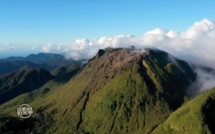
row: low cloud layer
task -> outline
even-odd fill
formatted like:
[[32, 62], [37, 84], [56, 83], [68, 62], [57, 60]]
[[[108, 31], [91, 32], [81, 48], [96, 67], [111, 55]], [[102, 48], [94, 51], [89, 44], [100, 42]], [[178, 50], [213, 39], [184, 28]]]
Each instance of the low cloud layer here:
[[121, 35], [109, 37], [105, 36], [98, 39], [91, 40], [85, 39], [78, 39], [74, 42], [70, 44], [53, 44], [49, 43], [41, 49], [45, 52], [56, 52], [65, 53], [67, 57], [70, 57], [76, 59], [88, 59], [94, 56], [98, 49], [102, 49], [108, 47], [114, 47], [112, 48], [121, 47], [128, 47], [133, 45], [139, 48], [150, 47], [154, 47], [168, 52], [177, 57], [188, 60], [188, 61], [193, 62], [200, 64], [209, 66], [215, 68], [215, 56], [213, 56], [215, 49], [215, 23], [207, 19], [195, 23], [189, 28], [184, 32], [179, 32], [171, 30], [162, 29], [158, 28], [147, 32], [143, 35], [136, 36], [128, 35]]
[[188, 90], [188, 94], [192, 96], [195, 96], [207, 90], [213, 88], [211, 87], [215, 87], [215, 71], [207, 71], [200, 68], [196, 68], [194, 71], [197, 73], [197, 77], [195, 81], [195, 82], [192, 83]]
[[0, 50], [0, 52], [11, 50], [14, 50], [18, 48], [15, 44], [7, 43], [6, 45], [2, 45], [0, 44], [1, 45]]

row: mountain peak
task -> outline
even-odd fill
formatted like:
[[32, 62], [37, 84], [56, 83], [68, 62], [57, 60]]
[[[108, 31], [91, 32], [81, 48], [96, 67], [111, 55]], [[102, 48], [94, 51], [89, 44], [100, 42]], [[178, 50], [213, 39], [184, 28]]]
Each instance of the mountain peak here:
[[[73, 77], [67, 82], [60, 85], [49, 83], [40, 88], [37, 93], [33, 94], [41, 99], [32, 100], [31, 104], [35, 111], [32, 122], [33, 126], [29, 131], [36, 133], [92, 133], [150, 133], [170, 115], [173, 110], [175, 110], [182, 105], [186, 96], [186, 89], [195, 78], [195, 74], [194, 73], [187, 63], [176, 58], [172, 57], [173, 61], [169, 59], [169, 54], [163, 51], [151, 48], [139, 49], [133, 48], [115, 48], [117, 49], [108, 48], [103, 50], [99, 50], [96, 56], [92, 59]], [[41, 97], [39, 93], [47, 89], [51, 90], [45, 96]], [[25, 98], [29, 98], [28, 94], [23, 97]], [[52, 124], [46, 123], [46, 121], [51, 121]], [[6, 103], [4, 107], [9, 107]], [[24, 125], [23, 129], [27, 130]], [[20, 120], [20, 124], [24, 123]], [[13, 122], [12, 117], [10, 122]], [[19, 100], [23, 98], [16, 98]]]
[[120, 63], [124, 65], [124, 64], [129, 63], [140, 60], [143, 58], [159, 55], [167, 56], [169, 55], [165, 52], [154, 48], [150, 48], [138, 49], [133, 46], [130, 48], [122, 48], [110, 49], [112, 48], [104, 49], [99, 49], [99, 50], [96, 55], [96, 58], [103, 58], [103, 60], [108, 59], [111, 64]]
[[105, 52], [103, 49], [99, 49], [98, 54], [97, 52], [96, 58], [99, 58], [106, 53]]
[[[178, 97], [174, 96], [173, 98], [170, 96], [178, 94], [181, 101], [176, 105], [174, 101], [170, 102], [173, 107], [177, 107], [183, 101], [182, 99], [186, 92], [186, 86], [190, 83], [196, 78], [194, 73], [187, 63], [174, 57], [167, 53], [161, 50], [152, 48], [139, 49], [133, 48], [116, 48], [118, 49], [100, 50], [97, 55], [101, 58], [95, 58], [89, 61], [87, 67], [85, 70], [87, 74], [103, 81], [99, 84], [105, 83], [116, 76], [129, 70], [132, 70], [132, 73], [140, 75], [142, 79], [151, 81], [152, 85], [154, 85], [155, 90], [149, 92], [156, 92], [160, 93], [165, 94], [165, 97], [171, 100]], [[172, 88], [176, 86], [180, 87], [182, 88]], [[102, 51], [102, 56], [98, 54], [101, 53]], [[187, 79], [180, 79], [185, 77]], [[178, 92], [182, 92], [179, 95]]]

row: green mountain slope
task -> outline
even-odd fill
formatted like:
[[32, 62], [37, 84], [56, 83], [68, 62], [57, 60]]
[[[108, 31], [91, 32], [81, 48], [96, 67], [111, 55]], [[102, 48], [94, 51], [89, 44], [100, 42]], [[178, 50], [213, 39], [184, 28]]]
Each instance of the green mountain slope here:
[[19, 71], [5, 75], [0, 76], [0, 104], [1, 104], [15, 97], [24, 93], [29, 92], [38, 88], [48, 81], [54, 77], [47, 71], [43, 69], [32, 69], [34, 70], [30, 70], [26, 71], [26, 70]]
[[[38, 90], [27, 94], [24, 94], [0, 106], [0, 117], [2, 132], [15, 132], [52, 133], [135, 133], [148, 133], [152, 132], [169, 117], [171, 113], [183, 104], [186, 97], [186, 89], [195, 79], [195, 74], [186, 62], [177, 59], [162, 51], [147, 48], [143, 54], [143, 50], [125, 49], [107, 49], [105, 50], [99, 50], [98, 54], [85, 65], [80, 71], [66, 83], [60, 83], [53, 80], [47, 83]], [[24, 120], [19, 118], [16, 114], [16, 109], [23, 103], [27, 103], [33, 107], [35, 113], [28, 119]], [[9, 129], [9, 125], [18, 123], [21, 127]], [[26, 122], [30, 126], [25, 126]]]
[[214, 88], [209, 91], [205, 93], [198, 96], [194, 99], [184, 105], [170, 115], [167, 120], [154, 130], [153, 133], [157, 134], [158, 133], [169, 134], [167, 133], [176, 134], [182, 134], [180, 133], [187, 134], [191, 134], [189, 133], [198, 134], [211, 133], [215, 133], [214, 125], [215, 123], [215, 88]]
[[79, 63], [75, 63], [70, 65], [60, 67], [52, 70], [50, 71], [53, 76], [62, 76], [72, 71], [74, 71], [80, 69], [82, 65]]

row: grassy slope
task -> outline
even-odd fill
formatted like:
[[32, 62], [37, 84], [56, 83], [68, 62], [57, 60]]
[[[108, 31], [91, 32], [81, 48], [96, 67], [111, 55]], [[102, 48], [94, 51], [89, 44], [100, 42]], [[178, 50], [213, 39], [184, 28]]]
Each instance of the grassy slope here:
[[176, 111], [171, 114], [166, 121], [154, 130], [153, 133], [157, 134], [158, 133], [169, 134], [167, 133], [175, 134], [179, 134], [183, 133], [186, 134], [190, 134], [190, 133], [194, 134], [211, 133], [211, 129], [214, 133], [214, 129], [210, 126], [214, 125], [215, 121], [215, 94], [215, 88], [214, 88], [209, 91], [205, 93], [198, 96], [181, 107]]
[[5, 75], [0, 76], [0, 104], [1, 104], [11, 99], [16, 97], [21, 94], [32, 91], [39, 88], [40, 87], [48, 81], [54, 77], [49, 73], [49, 72], [44, 69], [34, 69], [30, 70], [25, 70], [19, 71]]
[[[88, 102], [87, 108], [83, 113], [84, 120], [80, 127], [80, 131], [97, 133], [95, 132], [108, 133], [140, 133], [149, 132], [153, 127], [162, 122], [165, 118], [170, 112], [168, 106], [165, 102], [159, 101], [155, 98], [154, 101], [147, 91], [148, 90], [146, 83], [142, 80], [141, 76], [137, 72], [138, 67], [134, 66], [132, 69], [125, 69], [125, 71], [119, 75], [118, 75], [108, 83], [100, 90], [92, 95], [93, 96]], [[154, 119], [154, 122], [149, 121]]]
[[50, 71], [50, 73], [54, 76], [61, 76], [73, 71], [76, 70], [80, 69], [81, 65], [82, 67], [81, 63], [76, 63], [69, 65], [60, 67]]

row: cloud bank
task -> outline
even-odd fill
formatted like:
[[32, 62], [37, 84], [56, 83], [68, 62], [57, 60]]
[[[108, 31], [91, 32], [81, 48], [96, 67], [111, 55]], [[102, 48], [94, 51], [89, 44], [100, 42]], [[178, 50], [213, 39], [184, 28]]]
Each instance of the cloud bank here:
[[211, 87], [215, 87], [215, 71], [206, 71], [199, 68], [198, 68], [194, 71], [196, 71], [197, 75], [196, 81], [192, 83], [188, 90], [188, 94], [192, 95], [190, 96], [195, 96], [207, 90], [213, 88]]
[[215, 68], [215, 56], [213, 56], [215, 51], [215, 24], [212, 20], [204, 19], [202, 21], [194, 23], [193, 25], [184, 32], [180, 32], [158, 28], [147, 32], [145, 34], [137, 36], [130, 35], [126, 35], [110, 36], [111, 37], [104, 36], [98, 39], [89, 40], [87, 39], [78, 39], [74, 42], [69, 44], [52, 44], [50, 43], [42, 47], [42, 51], [47, 52], [56, 52], [65, 53], [67, 57], [70, 57], [76, 59], [88, 59], [94, 56], [98, 49], [102, 49], [108, 47], [114, 47], [112, 48], [121, 47], [128, 47], [132, 45], [140, 48], [149, 47], [154, 47], [166, 51], [179, 58], [187, 60], [191, 62], [198, 62], [198, 64], [205, 65]]

